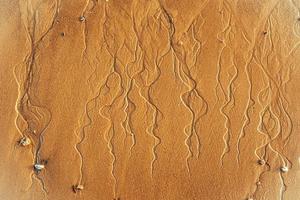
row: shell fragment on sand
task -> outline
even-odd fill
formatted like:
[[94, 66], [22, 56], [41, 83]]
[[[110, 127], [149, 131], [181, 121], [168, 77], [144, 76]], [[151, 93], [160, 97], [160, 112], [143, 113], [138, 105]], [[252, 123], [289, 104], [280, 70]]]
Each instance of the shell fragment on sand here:
[[80, 16], [79, 19], [79, 21], [83, 22], [84, 20], [85, 22], [85, 17], [84, 16]]
[[36, 164], [35, 163], [34, 168], [36, 171], [40, 171], [44, 169], [46, 167], [42, 164]]
[[27, 137], [24, 136], [24, 138], [23, 136], [19, 142], [20, 145], [23, 146], [27, 146], [31, 144], [31, 140]]
[[289, 168], [286, 166], [284, 166], [280, 168], [281, 172], [285, 173], [289, 171]]
[[77, 184], [79, 185], [74, 185], [73, 188], [74, 193], [75, 193], [84, 189], [83, 185]]

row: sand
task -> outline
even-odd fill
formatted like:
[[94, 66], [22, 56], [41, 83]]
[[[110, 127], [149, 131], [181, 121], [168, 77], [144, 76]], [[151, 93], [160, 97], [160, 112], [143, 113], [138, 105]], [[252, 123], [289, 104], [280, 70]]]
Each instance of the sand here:
[[237, 1], [223, 0], [187, 0], [183, 1], [115, 0], [1, 0], [0, 5], [0, 135], [0, 200], [114, 200], [293, 200], [300, 200], [300, 137], [299, 133], [300, 105], [300, 0], [241, 0]]

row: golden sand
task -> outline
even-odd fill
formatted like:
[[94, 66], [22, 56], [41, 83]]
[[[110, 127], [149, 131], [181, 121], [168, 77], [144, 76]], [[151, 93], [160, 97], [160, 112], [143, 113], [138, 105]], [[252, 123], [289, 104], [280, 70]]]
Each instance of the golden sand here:
[[300, 105], [300, 0], [187, 0], [183, 1], [169, 0], [162, 1], [134, 0], [1, 0], [0, 5], [0, 144], [0, 200], [219, 200], [300, 200], [300, 137], [299, 133]]

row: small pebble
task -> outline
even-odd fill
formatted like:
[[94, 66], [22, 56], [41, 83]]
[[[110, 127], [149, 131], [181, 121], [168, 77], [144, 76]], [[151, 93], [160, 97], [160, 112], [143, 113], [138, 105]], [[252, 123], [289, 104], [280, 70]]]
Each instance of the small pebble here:
[[260, 186], [261, 184], [260, 180], [259, 182], [258, 180], [257, 185]]
[[27, 146], [31, 144], [31, 141], [28, 137], [24, 137], [20, 139], [22, 140], [18, 141], [20, 142], [18, 143], [22, 146]]
[[265, 160], [261, 159], [259, 161], [258, 159], [258, 164], [261, 165], [265, 165], [266, 164]]
[[77, 185], [74, 185], [73, 188], [74, 193], [78, 193], [76, 192], [80, 191], [84, 189], [83, 185], [79, 185], [81, 184]]
[[286, 166], [284, 166], [280, 168], [281, 172], [285, 173], [289, 171], [288, 167]]
[[34, 168], [36, 171], [40, 171], [44, 169], [46, 167], [42, 164], [36, 164], [35, 163]]
[[80, 16], [79, 19], [79, 21], [83, 22], [84, 20], [85, 22], [85, 17], [84, 16]]
[[266, 35], [267, 33], [267, 31], [264, 31], [263, 34]]

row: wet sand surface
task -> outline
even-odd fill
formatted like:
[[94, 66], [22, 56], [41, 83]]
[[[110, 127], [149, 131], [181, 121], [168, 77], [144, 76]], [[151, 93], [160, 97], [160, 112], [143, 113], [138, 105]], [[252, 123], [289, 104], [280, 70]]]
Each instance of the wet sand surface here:
[[299, 133], [300, 105], [300, 0], [294, 0], [167, 0], [163, 1], [135, 0], [19, 0], [1, 0], [0, 5], [0, 135], [0, 200], [114, 200], [300, 200], [300, 137]]

